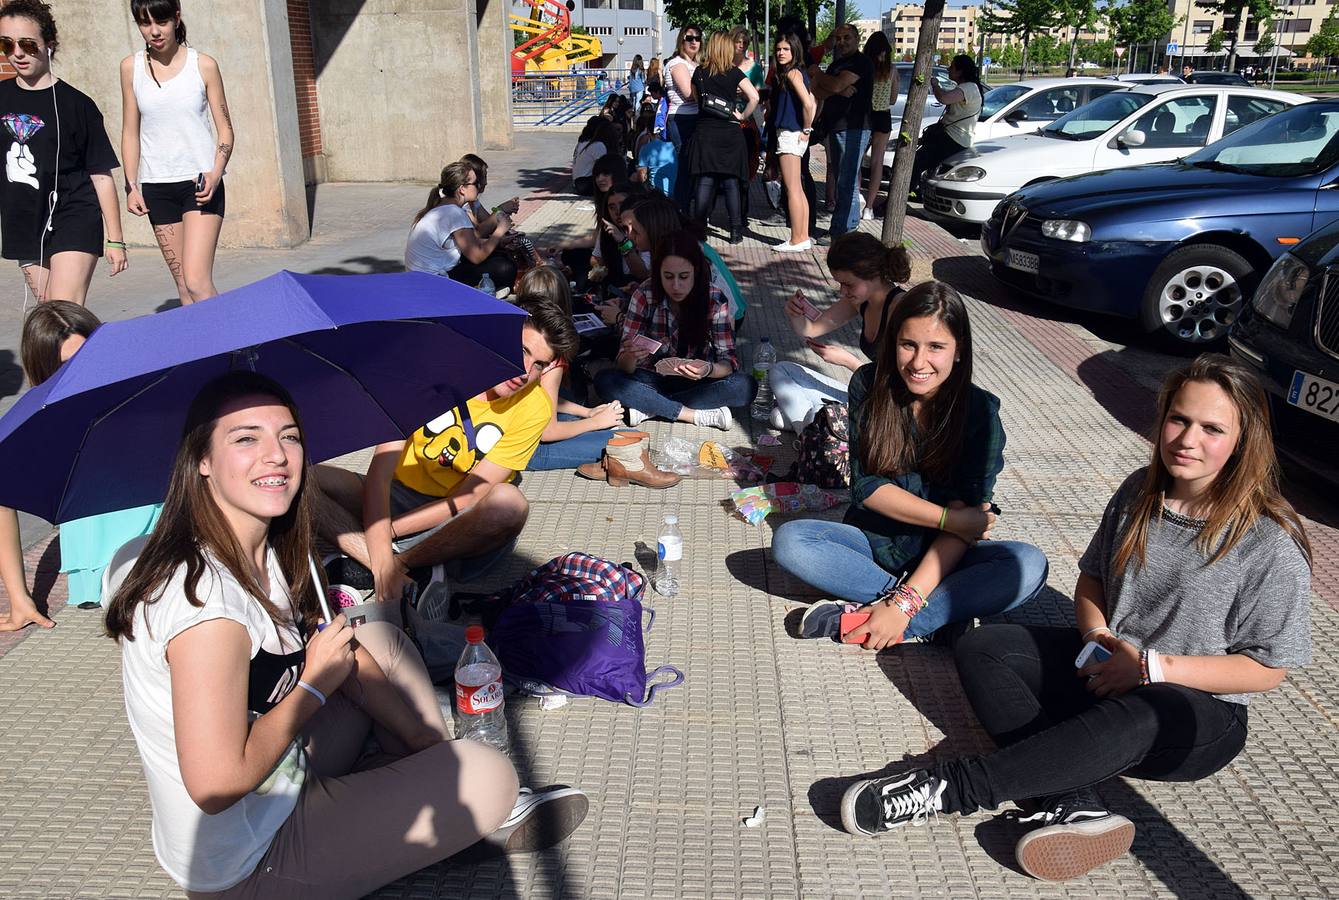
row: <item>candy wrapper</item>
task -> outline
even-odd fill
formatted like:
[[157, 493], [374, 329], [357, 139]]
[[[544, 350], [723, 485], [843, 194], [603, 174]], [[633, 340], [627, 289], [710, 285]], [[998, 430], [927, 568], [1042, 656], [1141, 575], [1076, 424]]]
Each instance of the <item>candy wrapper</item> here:
[[822, 511], [837, 505], [839, 501], [837, 497], [811, 484], [800, 484], [793, 482], [779, 482], [743, 489], [732, 494], [731, 499], [738, 514], [751, 524], [761, 524], [771, 513], [790, 514], [802, 511]]

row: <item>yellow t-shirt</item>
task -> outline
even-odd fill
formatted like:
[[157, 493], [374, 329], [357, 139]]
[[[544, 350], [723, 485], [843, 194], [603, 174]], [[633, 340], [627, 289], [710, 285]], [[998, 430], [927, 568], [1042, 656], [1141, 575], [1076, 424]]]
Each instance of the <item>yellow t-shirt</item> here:
[[449, 497], [479, 460], [485, 459], [513, 471], [523, 471], [540, 442], [540, 436], [552, 417], [552, 409], [547, 395], [537, 381], [511, 396], [491, 403], [478, 395], [467, 402], [471, 428], [468, 432], [457, 407], [438, 417], [415, 432], [406, 443], [394, 477], [409, 488], [424, 494], [439, 497]]

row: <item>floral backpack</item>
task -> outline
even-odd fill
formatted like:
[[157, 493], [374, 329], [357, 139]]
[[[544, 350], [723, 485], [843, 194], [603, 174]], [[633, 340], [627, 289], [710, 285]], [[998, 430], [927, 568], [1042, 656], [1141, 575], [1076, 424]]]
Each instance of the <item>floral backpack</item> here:
[[796, 464], [795, 480], [803, 484], [814, 484], [821, 488], [844, 489], [849, 487], [850, 477], [849, 417], [847, 404], [826, 400], [811, 423], [802, 430], [798, 442], [798, 460]]

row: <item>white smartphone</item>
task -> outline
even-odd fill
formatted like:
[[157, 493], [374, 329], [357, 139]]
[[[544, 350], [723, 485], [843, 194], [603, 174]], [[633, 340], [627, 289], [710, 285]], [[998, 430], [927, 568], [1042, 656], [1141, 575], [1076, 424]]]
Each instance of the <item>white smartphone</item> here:
[[1081, 668], [1090, 662], [1104, 662], [1112, 657], [1113, 653], [1096, 641], [1089, 641], [1083, 648], [1075, 661], [1075, 668]]

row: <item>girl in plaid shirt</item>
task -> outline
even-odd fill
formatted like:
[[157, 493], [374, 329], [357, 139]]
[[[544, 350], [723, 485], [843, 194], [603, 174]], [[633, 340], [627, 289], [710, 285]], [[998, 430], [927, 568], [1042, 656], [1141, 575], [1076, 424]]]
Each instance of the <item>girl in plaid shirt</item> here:
[[709, 265], [696, 239], [686, 231], [675, 231], [659, 241], [653, 254], [651, 277], [634, 292], [623, 321], [621, 342], [615, 368], [602, 371], [595, 377], [596, 390], [605, 401], [620, 401], [628, 410], [629, 424], [634, 426], [651, 417], [728, 429], [734, 424], [730, 408], [749, 405], [758, 387], [751, 376], [738, 370], [730, 306], [725, 294], [711, 286]]

